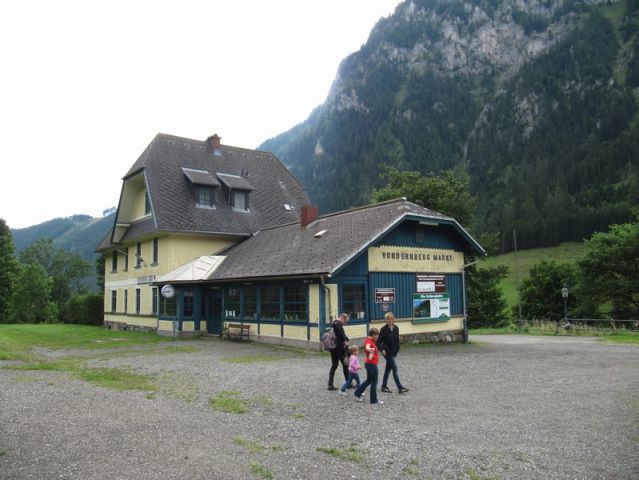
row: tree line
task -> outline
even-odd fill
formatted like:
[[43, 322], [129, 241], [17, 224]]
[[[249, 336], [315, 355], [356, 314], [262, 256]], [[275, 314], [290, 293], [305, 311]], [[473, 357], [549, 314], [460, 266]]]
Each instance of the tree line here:
[[[565, 285], [570, 291], [567, 301], [571, 317], [595, 319], [605, 317], [624, 319], [639, 319], [639, 208], [634, 208], [634, 222], [611, 225], [607, 231], [594, 233], [585, 243], [586, 251], [584, 258], [575, 265], [550, 261], [542, 261], [531, 268], [528, 277], [523, 281], [521, 291], [522, 319], [557, 321], [564, 316], [564, 302], [561, 290]], [[373, 192], [373, 201], [380, 202], [402, 196], [415, 203], [471, 224], [475, 199], [468, 189], [468, 178], [458, 177], [450, 170], [438, 175], [422, 175], [418, 172], [409, 172], [388, 168], [384, 174], [386, 186]], [[502, 327], [510, 324], [519, 316], [518, 307], [509, 312], [499, 284], [508, 274], [508, 267], [502, 266], [479, 268], [475, 265], [468, 268], [468, 327]], [[480, 244], [485, 240], [484, 246], [489, 252], [498, 250], [496, 238], [478, 236]]]
[[[86, 283], [86, 278], [92, 267], [90, 263], [75, 255], [53, 245], [53, 240], [47, 238], [36, 240], [16, 257], [13, 237], [5, 221], [0, 218], [0, 323], [54, 323], [58, 322], [100, 325], [103, 323], [103, 293], [89, 292]], [[100, 266], [98, 273], [104, 269]]]

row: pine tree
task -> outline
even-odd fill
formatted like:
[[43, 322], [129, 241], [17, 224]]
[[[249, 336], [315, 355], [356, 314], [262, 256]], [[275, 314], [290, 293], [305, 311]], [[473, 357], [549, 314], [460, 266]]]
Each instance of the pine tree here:
[[17, 261], [15, 257], [15, 248], [12, 234], [5, 221], [0, 218], [0, 323], [6, 323], [8, 320], [8, 307], [18, 267]]

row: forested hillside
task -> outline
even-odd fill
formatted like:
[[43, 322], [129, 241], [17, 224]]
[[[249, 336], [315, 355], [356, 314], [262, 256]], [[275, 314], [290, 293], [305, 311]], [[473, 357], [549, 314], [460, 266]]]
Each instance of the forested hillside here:
[[429, 174], [451, 169], [468, 180], [472, 193], [478, 197], [475, 219], [469, 227], [476, 234], [491, 232], [500, 234], [502, 251], [510, 250], [515, 227], [520, 248], [554, 245], [564, 241], [580, 241], [594, 231], [605, 230], [609, 224], [631, 219], [630, 206], [639, 204], [638, 160], [639, 156], [639, 1], [485, 0], [414, 0], [401, 3], [393, 15], [378, 22], [364, 47], [344, 60], [325, 103], [314, 110], [305, 122], [259, 146], [274, 153], [295, 173], [324, 213], [370, 202], [372, 190], [383, 185], [380, 174], [385, 165]]
[[93, 263], [95, 256], [95, 250], [108, 231], [113, 226], [114, 212], [104, 217], [96, 218], [85, 215], [76, 215], [64, 218], [58, 218], [33, 226], [21, 229], [12, 229], [11, 232], [14, 240], [16, 253], [19, 254], [37, 240], [49, 238], [53, 240], [53, 245]]

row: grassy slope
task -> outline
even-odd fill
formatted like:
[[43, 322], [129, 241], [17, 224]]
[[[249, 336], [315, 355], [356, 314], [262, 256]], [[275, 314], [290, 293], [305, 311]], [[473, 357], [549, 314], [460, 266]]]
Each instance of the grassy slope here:
[[[519, 266], [519, 278], [521, 283], [528, 276], [530, 268], [543, 260], [552, 260], [558, 263], [575, 263], [582, 258], [584, 251], [584, 243], [568, 242], [555, 247], [541, 248], [519, 251], [517, 254], [517, 262]], [[515, 261], [515, 253], [512, 252], [507, 254], [491, 257], [479, 262], [479, 268], [501, 265], [505, 265], [509, 267], [509, 276], [501, 282], [501, 287], [509, 307], [513, 307], [517, 305], [517, 271]]]

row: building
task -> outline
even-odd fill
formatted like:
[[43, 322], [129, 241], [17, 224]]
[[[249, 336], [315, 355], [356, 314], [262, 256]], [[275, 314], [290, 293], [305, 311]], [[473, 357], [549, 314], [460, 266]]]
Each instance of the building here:
[[[251, 337], [260, 341], [316, 346], [324, 329], [342, 311], [352, 316], [346, 331], [351, 338], [363, 337], [371, 323], [382, 321], [386, 311], [393, 311], [404, 335], [420, 339], [460, 339], [464, 331], [464, 259], [486, 253], [454, 219], [400, 199], [322, 216], [311, 205], [303, 187], [272, 154], [221, 145], [217, 134], [203, 142], [158, 134], [124, 178], [114, 228], [98, 248], [105, 253], [105, 324], [110, 327], [152, 329], [161, 334], [220, 334], [227, 323], [251, 323]], [[173, 295], [162, 296], [160, 289], [166, 285]]]

